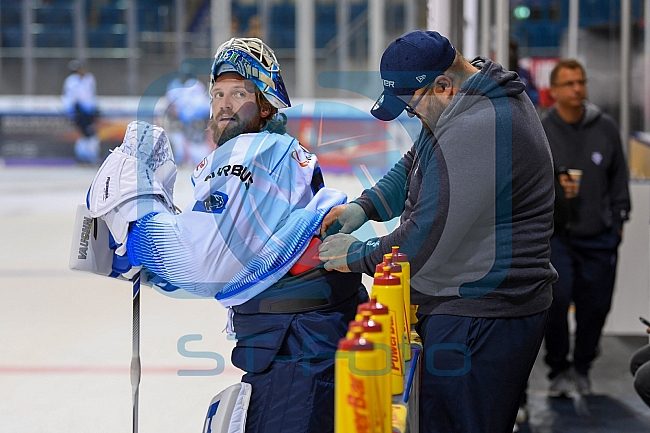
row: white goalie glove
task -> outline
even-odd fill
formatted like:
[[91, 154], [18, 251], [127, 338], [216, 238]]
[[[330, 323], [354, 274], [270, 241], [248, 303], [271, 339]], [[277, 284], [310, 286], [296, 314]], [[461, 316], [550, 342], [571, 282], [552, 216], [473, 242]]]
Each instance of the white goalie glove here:
[[[129, 224], [152, 212], [176, 214], [176, 209], [173, 203], [173, 191], [177, 170], [174, 160], [171, 146], [163, 128], [141, 121], [134, 121], [128, 124], [122, 144], [111, 152], [100, 167], [90, 187], [87, 198], [88, 217], [95, 219], [99, 218], [105, 222], [113, 241], [106, 246], [114, 251], [111, 267], [104, 263], [97, 263], [94, 270], [75, 262], [71, 254], [70, 267], [106, 275], [105, 270], [112, 268], [111, 276], [122, 274], [121, 270], [127, 271], [130, 266], [125, 255]], [[75, 229], [75, 242], [79, 232], [83, 232], [83, 216], [75, 223], [81, 227]], [[94, 246], [97, 251], [105, 246]], [[83, 255], [78, 253], [75, 257]], [[100, 254], [107, 257], [112, 256]]]
[[89, 192], [88, 205], [92, 217], [101, 217], [106, 223], [116, 243], [122, 245], [118, 248], [125, 248], [129, 224], [151, 212], [175, 213], [173, 202], [173, 188], [176, 176], [176, 168], [170, 143], [165, 132], [161, 127], [149, 124], [143, 121], [132, 121], [127, 127], [123, 143], [111, 152], [100, 168], [94, 179]]

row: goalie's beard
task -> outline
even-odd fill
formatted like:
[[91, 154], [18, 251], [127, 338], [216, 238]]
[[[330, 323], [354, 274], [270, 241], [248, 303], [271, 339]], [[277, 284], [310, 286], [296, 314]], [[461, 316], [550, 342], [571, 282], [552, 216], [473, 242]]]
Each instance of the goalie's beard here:
[[[209, 120], [208, 127], [212, 134], [212, 139], [216, 146], [219, 147], [229, 140], [238, 136], [244, 133], [256, 133], [261, 131], [261, 119], [257, 105], [249, 102], [242, 106], [237, 113], [222, 110]], [[220, 126], [214, 119], [218, 119], [224, 114], [234, 118], [224, 126]], [[246, 117], [251, 119], [246, 123]], [[253, 107], [255, 107], [254, 112], [251, 112]]]

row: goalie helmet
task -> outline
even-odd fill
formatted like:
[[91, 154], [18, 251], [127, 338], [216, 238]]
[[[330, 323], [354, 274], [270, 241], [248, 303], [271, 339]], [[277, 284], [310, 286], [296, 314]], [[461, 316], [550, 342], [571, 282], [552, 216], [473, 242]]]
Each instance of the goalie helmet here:
[[212, 66], [210, 81], [210, 93], [218, 75], [227, 71], [235, 72], [254, 83], [273, 106], [279, 109], [291, 106], [288, 94], [280, 72], [280, 67], [273, 50], [258, 38], [233, 38], [220, 46], [215, 55], [215, 59]]

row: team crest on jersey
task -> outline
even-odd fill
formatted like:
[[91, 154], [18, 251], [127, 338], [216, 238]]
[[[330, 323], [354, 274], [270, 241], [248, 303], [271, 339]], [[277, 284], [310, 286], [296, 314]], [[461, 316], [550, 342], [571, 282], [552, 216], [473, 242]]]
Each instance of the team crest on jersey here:
[[206, 198], [205, 200], [196, 202], [192, 210], [194, 211], [221, 214], [226, 207], [228, 200], [228, 195], [219, 191], [215, 191]]

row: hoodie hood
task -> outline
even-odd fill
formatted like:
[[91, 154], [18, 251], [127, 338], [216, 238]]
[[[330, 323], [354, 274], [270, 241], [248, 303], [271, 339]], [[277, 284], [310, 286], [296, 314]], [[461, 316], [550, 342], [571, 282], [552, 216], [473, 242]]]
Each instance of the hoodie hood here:
[[[503, 66], [489, 59], [482, 57], [477, 57], [470, 63], [479, 70], [468, 79], [461, 87], [441, 116], [437, 126], [441, 126], [448, 120], [471, 108], [476, 102], [486, 96], [490, 99], [495, 99], [516, 96], [525, 92], [525, 85], [520, 79], [516, 72], [506, 70]], [[479, 98], [467, 96], [480, 96]]]
[[520, 80], [519, 76], [516, 72], [505, 69], [502, 65], [484, 57], [477, 57], [470, 64], [480, 70], [467, 80], [460, 90], [472, 94], [472, 90], [481, 92], [490, 98], [508, 96], [514, 96], [525, 92], [525, 84]]
[[[585, 127], [599, 119], [603, 113], [601, 109], [594, 104], [590, 102], [585, 100], [583, 103], [584, 112], [581, 120], [573, 125], [579, 125], [579, 127]], [[560, 116], [557, 111], [557, 107], [555, 105], [549, 113], [550, 119], [556, 123], [561, 125], [566, 123]]]
[[600, 108], [594, 104], [586, 100], [583, 104], [585, 110], [581, 124], [586, 125], [594, 121], [599, 118], [602, 112]]

